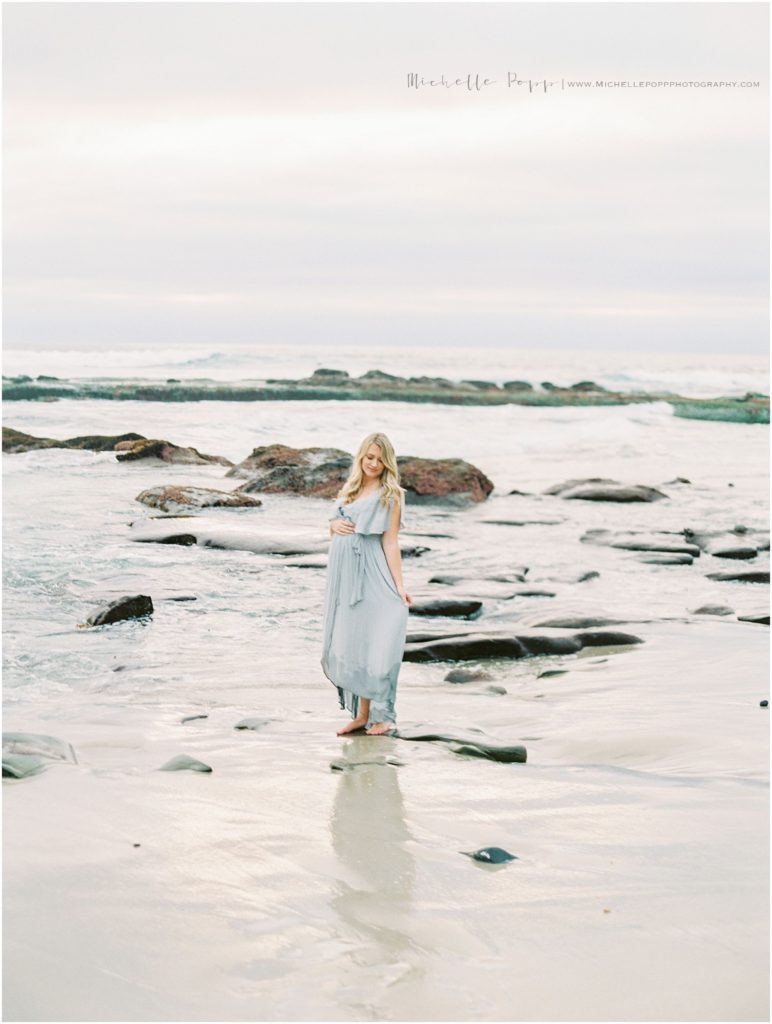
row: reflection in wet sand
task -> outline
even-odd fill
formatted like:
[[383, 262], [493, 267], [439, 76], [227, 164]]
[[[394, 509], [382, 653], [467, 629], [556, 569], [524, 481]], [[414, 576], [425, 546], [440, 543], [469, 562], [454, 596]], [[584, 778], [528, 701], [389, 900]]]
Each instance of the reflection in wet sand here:
[[[348, 933], [352, 931], [364, 941], [352, 947], [351, 960], [360, 970], [351, 1008], [366, 1011], [368, 1017], [379, 1016], [373, 1005], [380, 990], [408, 980], [418, 982], [423, 975], [422, 952], [410, 938], [410, 916], [413, 911], [414, 859], [409, 848], [412, 838], [405, 822], [404, 806], [396, 766], [373, 761], [343, 772], [339, 779], [330, 822], [332, 844], [342, 866], [344, 878], [338, 880], [330, 903]], [[355, 762], [365, 761], [370, 754], [361, 738], [346, 744], [345, 759]], [[362, 1002], [361, 970], [368, 972], [372, 972], [372, 984], [367, 991], [367, 1003]], [[342, 975], [340, 999], [346, 1001], [346, 973]], [[384, 740], [378, 741], [378, 754], [393, 754], [392, 750], [384, 751]]]

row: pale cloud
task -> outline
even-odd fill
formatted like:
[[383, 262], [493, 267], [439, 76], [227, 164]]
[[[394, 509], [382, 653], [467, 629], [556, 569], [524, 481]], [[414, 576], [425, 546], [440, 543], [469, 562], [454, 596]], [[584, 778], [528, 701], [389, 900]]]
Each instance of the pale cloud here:
[[[618, 345], [765, 352], [767, 331], [766, 5], [760, 4], [84, 4], [6, 4], [5, 9], [5, 344], [121, 343], [210, 339], [243, 343], [268, 336], [295, 342], [410, 336], [416, 344], [513, 343], [526, 332], [531, 343], [586, 348]], [[409, 93], [404, 73], [507, 72], [587, 78], [762, 78], [756, 91], [625, 91], [523, 96]]]

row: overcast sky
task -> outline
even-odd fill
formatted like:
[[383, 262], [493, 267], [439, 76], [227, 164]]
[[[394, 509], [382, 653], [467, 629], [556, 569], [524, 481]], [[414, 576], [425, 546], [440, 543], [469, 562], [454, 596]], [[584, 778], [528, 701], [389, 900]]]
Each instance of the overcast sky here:
[[[280, 3], [8, 3], [4, 3], [4, 335], [6, 347], [123, 347], [170, 343], [353, 343], [766, 353], [768, 296], [767, 5], [762, 3]], [[761, 88], [574, 88], [562, 83], [574, 81], [760, 81]], [[407, 87], [408, 72], [430, 77], [476, 74], [497, 80], [482, 90]], [[557, 81], [548, 91], [506, 85], [508, 72], [522, 79]]]

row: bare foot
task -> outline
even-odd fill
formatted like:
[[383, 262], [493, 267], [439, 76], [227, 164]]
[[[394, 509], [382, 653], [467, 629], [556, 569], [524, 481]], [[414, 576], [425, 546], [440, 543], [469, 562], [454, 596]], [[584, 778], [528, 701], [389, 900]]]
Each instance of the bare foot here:
[[381, 735], [391, 731], [395, 728], [394, 723], [386, 722], [376, 723], [366, 731], [366, 735]]
[[362, 728], [367, 724], [367, 716], [358, 716], [345, 726], [338, 730], [336, 734], [340, 736]]

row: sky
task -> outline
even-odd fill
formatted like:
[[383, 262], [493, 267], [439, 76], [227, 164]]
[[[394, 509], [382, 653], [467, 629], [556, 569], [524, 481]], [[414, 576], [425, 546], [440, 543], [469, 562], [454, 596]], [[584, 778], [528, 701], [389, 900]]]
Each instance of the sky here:
[[[758, 3], [3, 3], [4, 345], [8, 348], [146, 348], [157, 345], [379, 345], [766, 354], [768, 346], [768, 6]], [[478, 91], [464, 85], [407, 87], [409, 73], [431, 79], [489, 78]], [[637, 86], [661, 82], [759, 82], [761, 86]]]

